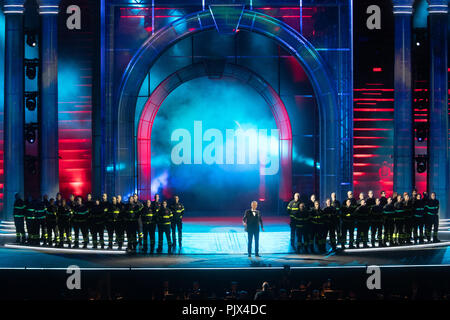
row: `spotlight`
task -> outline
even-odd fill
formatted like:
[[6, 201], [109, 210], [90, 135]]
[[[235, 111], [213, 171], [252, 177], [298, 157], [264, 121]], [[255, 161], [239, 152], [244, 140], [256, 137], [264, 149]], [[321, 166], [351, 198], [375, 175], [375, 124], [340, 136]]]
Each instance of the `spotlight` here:
[[36, 140], [36, 134], [37, 124], [33, 123], [28, 123], [30, 124], [26, 124], [25, 129], [25, 138], [28, 143], [33, 144]]
[[427, 162], [428, 156], [426, 155], [420, 155], [415, 158], [416, 162], [416, 169], [418, 173], [424, 173], [427, 169]]
[[33, 80], [36, 76], [36, 67], [34, 66], [27, 66], [26, 69], [26, 76], [31, 80]]
[[416, 125], [416, 138], [418, 142], [422, 142], [427, 138], [428, 132], [428, 128], [426, 124], [422, 123]]
[[36, 107], [36, 101], [32, 98], [27, 98], [26, 103], [26, 108], [31, 111], [34, 111]]
[[36, 76], [37, 73], [36, 68], [37, 68], [39, 64], [39, 60], [37, 59], [25, 59], [24, 63], [25, 65], [26, 70], [25, 71], [27, 77], [31, 80], [33, 80]]
[[417, 48], [417, 50], [422, 51], [426, 49], [428, 40], [428, 33], [426, 29], [424, 28], [418, 28], [413, 30], [413, 40]]
[[37, 43], [35, 34], [31, 32], [30, 31], [27, 35], [27, 39], [26, 41], [27, 45], [29, 45], [31, 47], [36, 47]]
[[36, 138], [34, 130], [30, 130], [29, 128], [26, 132], [26, 138], [27, 142], [28, 142], [32, 144], [34, 143]]
[[25, 92], [26, 103], [26, 107], [29, 111], [33, 111], [36, 109], [37, 103], [37, 92]]

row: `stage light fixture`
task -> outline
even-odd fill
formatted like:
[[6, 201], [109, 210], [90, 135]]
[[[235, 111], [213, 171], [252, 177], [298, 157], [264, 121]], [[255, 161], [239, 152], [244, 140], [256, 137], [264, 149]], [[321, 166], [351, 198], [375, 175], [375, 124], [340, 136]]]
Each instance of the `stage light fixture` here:
[[27, 39], [26, 41], [27, 45], [29, 45], [31, 47], [36, 47], [37, 43], [35, 34], [31, 32], [30, 31], [27, 35]]
[[26, 74], [29, 79], [32, 80], [36, 77], [36, 68], [33, 66], [27, 66], [26, 69]]
[[28, 143], [33, 144], [36, 140], [36, 134], [37, 124], [33, 123], [28, 123], [30, 124], [26, 124], [25, 129], [25, 138]]
[[29, 128], [26, 132], [26, 138], [27, 142], [28, 142], [32, 144], [34, 143], [36, 138], [34, 130], [30, 130]]
[[428, 132], [428, 128], [426, 124], [422, 123], [421, 123], [416, 126], [416, 138], [418, 142], [423, 142], [427, 138]]
[[33, 111], [36, 109], [37, 103], [37, 92], [25, 92], [25, 97], [26, 101], [25, 103], [26, 107], [29, 111]]
[[425, 155], [420, 155], [415, 158], [416, 162], [416, 169], [418, 173], [424, 173], [427, 169], [427, 158], [429, 158]]
[[26, 70], [25, 71], [27, 77], [31, 80], [32, 80], [36, 77], [37, 71], [38, 70], [36, 70], [39, 64], [39, 60], [37, 59], [25, 59], [24, 63], [25, 65]]

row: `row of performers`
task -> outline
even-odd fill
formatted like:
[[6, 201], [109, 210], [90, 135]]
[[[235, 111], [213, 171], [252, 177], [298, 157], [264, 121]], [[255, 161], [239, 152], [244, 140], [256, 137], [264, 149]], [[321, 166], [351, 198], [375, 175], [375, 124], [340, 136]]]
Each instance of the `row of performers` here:
[[107, 232], [108, 249], [113, 249], [113, 241], [117, 244], [120, 251], [124, 245], [125, 235], [127, 240], [127, 251], [136, 251], [138, 242], [144, 252], [148, 251], [148, 238], [150, 238], [150, 253], [154, 252], [156, 231], [158, 231], [158, 243], [157, 252], [162, 252], [164, 233], [167, 241], [169, 254], [176, 247], [177, 239], [180, 248], [182, 241], [182, 220], [184, 213], [184, 207], [178, 196], [174, 197], [173, 202], [169, 205], [167, 200], [161, 202], [158, 193], [153, 201], [148, 200], [141, 203], [136, 193], [130, 197], [127, 203], [123, 203], [120, 195], [108, 200], [107, 194], [103, 194], [101, 200], [94, 200], [89, 193], [84, 201], [80, 196], [76, 197], [71, 195], [67, 202], [58, 192], [56, 199], [49, 199], [45, 196], [40, 200], [30, 198], [25, 202], [17, 193], [14, 205], [14, 219], [16, 230], [17, 242], [22, 244], [64, 247], [64, 243], [69, 247], [80, 248], [79, 234], [81, 231], [83, 248], [87, 248], [89, 242], [89, 232], [92, 236], [92, 248], [105, 248], [104, 232]]
[[403, 195], [397, 194], [387, 198], [386, 193], [382, 191], [379, 198], [375, 198], [373, 192], [369, 190], [367, 199], [362, 192], [357, 200], [353, 197], [353, 193], [349, 191], [346, 198], [342, 203], [336, 199], [336, 194], [332, 193], [330, 198], [326, 199], [325, 206], [321, 207], [313, 194], [307, 202], [300, 201], [300, 194], [296, 193], [287, 206], [287, 212], [290, 217], [291, 234], [290, 239], [292, 247], [299, 252], [314, 252], [314, 245], [321, 252], [326, 252], [327, 237], [332, 250], [336, 250], [339, 244], [343, 250], [348, 243], [348, 248], [355, 248], [354, 234], [356, 230], [356, 247], [369, 247], [369, 230], [371, 246], [393, 246], [417, 243], [432, 242], [438, 242], [439, 212], [439, 203], [434, 192], [429, 197], [425, 192], [423, 197], [414, 190], [410, 196], [406, 191]]

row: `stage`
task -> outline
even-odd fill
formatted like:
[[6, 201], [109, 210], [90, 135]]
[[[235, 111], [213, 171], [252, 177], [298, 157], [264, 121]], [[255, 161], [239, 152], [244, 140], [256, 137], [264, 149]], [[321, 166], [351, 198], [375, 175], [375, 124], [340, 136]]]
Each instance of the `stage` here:
[[246, 256], [247, 236], [241, 224], [240, 218], [186, 218], [183, 227], [183, 246], [181, 250], [177, 248], [172, 256], [167, 254], [167, 246], [164, 242], [164, 252], [160, 254], [145, 254], [141, 253], [131, 254], [116, 249], [112, 250], [91, 249], [91, 243], [87, 249], [77, 249], [18, 246], [14, 244], [15, 236], [13, 224], [2, 221], [0, 230], [2, 247], [0, 249], [0, 269], [61, 270], [75, 264], [85, 270], [139, 270], [222, 269], [282, 269], [286, 264], [295, 269], [305, 268], [310, 269], [331, 268], [335, 269], [358, 268], [373, 265], [388, 267], [414, 267], [437, 266], [444, 267], [450, 265], [450, 220], [441, 220], [439, 237], [442, 242], [419, 245], [346, 250], [325, 254], [295, 254], [289, 246], [289, 230], [288, 219], [276, 217], [265, 217], [265, 232], [260, 233], [260, 258]]

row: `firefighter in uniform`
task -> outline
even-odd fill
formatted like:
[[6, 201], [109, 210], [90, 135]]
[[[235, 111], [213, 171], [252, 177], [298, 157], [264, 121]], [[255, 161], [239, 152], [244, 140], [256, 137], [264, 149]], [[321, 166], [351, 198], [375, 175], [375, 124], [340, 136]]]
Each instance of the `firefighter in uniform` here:
[[403, 204], [405, 221], [404, 226], [404, 237], [403, 242], [406, 244], [412, 244], [411, 238], [412, 238], [414, 211], [414, 207], [413, 202], [410, 198], [408, 194], [405, 194], [404, 199], [404, 206]]
[[[109, 210], [110, 204], [108, 201], [108, 197], [106, 193], [102, 193], [102, 198], [100, 202], [100, 205], [103, 211], [103, 228], [102, 230], [103, 234], [106, 227], [107, 222], [106, 219], [107, 219]], [[113, 241], [113, 239], [110, 240], [109, 238], [110, 236], [108, 231], [108, 242]], [[112, 236], [113, 238], [113, 235]]]
[[55, 203], [57, 207], [60, 207], [62, 203], [62, 195], [59, 191], [56, 195]]
[[398, 245], [403, 244], [404, 232], [404, 228], [405, 218], [404, 214], [403, 201], [401, 195], [397, 195], [397, 200], [395, 204], [394, 205], [395, 209], [394, 226], [395, 224], [394, 241], [395, 245]]
[[335, 191], [334, 193], [333, 191], [331, 194], [331, 204], [336, 210], [336, 229], [337, 241], [338, 239], [339, 241], [342, 230], [341, 232], [341, 223], [340, 216], [341, 216], [340, 212], [341, 208], [341, 204], [339, 200], [337, 200]]
[[315, 194], [313, 194], [309, 197], [311, 198], [305, 203], [307, 209], [310, 210], [310, 211], [314, 209], [315, 205], [316, 198]]
[[297, 239], [297, 253], [301, 253], [302, 249], [305, 254], [308, 250], [309, 242], [309, 235], [308, 224], [310, 216], [309, 212], [306, 208], [304, 203], [300, 203], [299, 208], [295, 213], [294, 220], [295, 218], [295, 227]]
[[133, 196], [129, 196], [129, 203], [125, 207], [125, 212], [126, 230], [127, 240], [128, 244], [127, 249], [128, 252], [135, 252], [137, 245], [138, 221], [139, 215], [138, 217], [138, 212], [139, 208], [137, 204], [135, 204]]
[[347, 194], [347, 198], [344, 202], [345, 204], [346, 200], [350, 200], [351, 201], [351, 205], [355, 210], [357, 206], [357, 202], [356, 200], [353, 196], [353, 192], [352, 191], [348, 191]]
[[125, 219], [125, 205], [122, 201], [122, 199], [121, 195], [117, 195], [117, 208], [119, 212], [115, 217], [114, 226], [119, 251], [120, 250], [122, 250], [122, 247], [124, 243], [124, 237], [126, 220]]
[[371, 243], [372, 247], [374, 247], [377, 240], [378, 244], [379, 247], [383, 246], [382, 240], [383, 214], [383, 207], [379, 198], [378, 197], [375, 201], [375, 205], [371, 207], [370, 214], [369, 223], [370, 221], [371, 235]]
[[323, 210], [322, 209], [324, 218], [326, 230], [325, 238], [326, 240], [326, 235], [329, 234], [330, 244], [332, 248], [332, 250], [336, 250], [336, 228], [338, 220], [338, 218], [336, 210], [331, 204], [331, 199], [327, 197], [326, 201], [326, 205], [324, 209]]
[[[159, 212], [162, 206], [162, 203], [160, 202], [160, 198], [159, 194], [155, 194], [154, 200], [152, 203], [152, 211], [155, 216], [156, 216], [156, 220], [158, 220]], [[159, 225], [157, 222], [157, 227], [158, 233], [160, 232], [159, 229]]]
[[369, 208], [370, 209], [374, 206], [376, 205], [376, 199], [374, 198], [374, 194], [372, 190], [369, 190], [368, 193], [368, 198], [366, 200], [366, 204]]
[[326, 252], [326, 235], [327, 231], [323, 214], [318, 201], [314, 201], [314, 207], [310, 213], [311, 218], [312, 236], [310, 240], [310, 247], [311, 253], [314, 249], [314, 242], [317, 247], [319, 252]]
[[16, 232], [16, 243], [19, 243], [24, 244], [25, 242], [25, 225], [24, 227], [25, 221], [25, 210], [26, 206], [24, 200], [20, 199], [20, 194], [16, 193], [15, 195], [14, 210], [13, 208], [14, 221]]
[[94, 208], [96, 204], [95, 200], [93, 200], [92, 195], [93, 194], [88, 193], [84, 202], [84, 204], [88, 210], [88, 217], [87, 224], [89, 232], [90, 233], [92, 238], [93, 238], [94, 231], [95, 225], [94, 227], [92, 216], [93, 208]]
[[92, 194], [88, 193], [86, 197], [86, 199], [85, 204], [89, 211], [91, 212], [92, 208], [95, 206], [95, 202], [92, 197]]
[[290, 201], [287, 207], [287, 212], [290, 218], [290, 242], [293, 249], [295, 250], [296, 246], [295, 244], [296, 228], [296, 224], [297, 222], [295, 218], [296, 214], [299, 209], [300, 201], [300, 196], [299, 192], [294, 194], [294, 199]]
[[38, 201], [35, 209], [35, 213], [37, 221], [38, 227], [37, 225], [38, 231], [38, 241], [37, 245], [40, 245], [41, 240], [45, 246], [47, 243], [46, 222], [46, 211], [45, 200], [43, 197], [42, 200]]
[[[371, 228], [372, 230], [371, 217], [370, 219], [372, 207], [376, 205], [376, 201], [374, 197], [374, 194], [372, 190], [369, 190], [367, 194], [368, 196], [365, 200], [367, 206], [369, 210], [369, 216], [368, 220], [369, 224], [369, 229], [371, 232], [372, 234]], [[361, 193], [360, 196], [361, 198]]]
[[418, 194], [416, 189], [413, 189], [411, 195], [411, 200], [413, 205], [417, 198], [417, 194]]
[[43, 194], [42, 200], [43, 202], [45, 207], [47, 207], [49, 204], [49, 198], [47, 194], [45, 194], [44, 196]]
[[53, 243], [57, 244], [59, 241], [59, 233], [57, 229], [57, 212], [58, 208], [55, 203], [55, 199], [51, 198], [47, 207], [46, 208], [46, 237], [48, 245], [52, 246]]
[[380, 203], [383, 208], [387, 203], [386, 193], [385, 191], [381, 191], [380, 194]]
[[150, 235], [150, 253], [153, 254], [155, 245], [156, 218], [152, 210], [152, 205], [151, 200], [147, 200], [143, 208], [141, 217], [143, 229], [143, 251], [147, 253], [148, 247], [148, 238]]
[[168, 253], [171, 254], [171, 249], [172, 247], [170, 229], [173, 216], [171, 210], [167, 206], [167, 202], [168, 201], [164, 200], [160, 209], [157, 216], [158, 226], [158, 243], [157, 252], [161, 254], [163, 247], [163, 236], [165, 233], [168, 247]]
[[174, 248], [176, 247], [177, 239], [177, 231], [178, 233], [178, 241], [179, 247], [181, 250], [182, 244], [182, 220], [184, 213], [185, 210], [183, 205], [179, 201], [179, 196], [175, 195], [174, 199], [175, 201], [173, 205], [172, 206], [171, 210], [173, 214], [173, 217], [171, 225], [172, 235], [172, 243]]
[[364, 200], [365, 202], [365, 196], [363, 192], [362, 191], [359, 195], [359, 198], [356, 202], [358, 207], [359, 206], [360, 206], [362, 201]]
[[37, 207], [37, 203], [30, 195], [26, 203], [25, 216], [25, 218], [28, 236], [27, 240], [27, 244], [30, 245], [34, 245], [39, 244], [39, 227], [38, 222], [36, 218], [35, 208]]
[[142, 220], [141, 216], [144, 205], [139, 199], [139, 198], [136, 192], [133, 196], [136, 209], [137, 213], [139, 217], [138, 220], [138, 241], [140, 246], [142, 246], [143, 235], [143, 231]]
[[89, 211], [86, 205], [82, 201], [82, 197], [77, 197], [73, 211], [73, 226], [75, 235], [74, 244], [74, 248], [79, 248], [79, 232], [81, 231], [83, 239], [83, 248], [86, 249], [89, 242], [89, 230], [88, 226], [89, 216]]
[[416, 199], [414, 202], [413, 233], [414, 240], [414, 244], [418, 243], [423, 244], [424, 242], [424, 221], [425, 205], [423, 200], [422, 199], [420, 194], [417, 194]]
[[75, 208], [76, 202], [74, 194], [71, 194], [68, 201], [67, 200], [67, 205], [73, 210]]
[[[108, 249], [112, 249], [113, 247], [114, 234], [115, 228], [115, 224], [120, 213], [120, 210], [118, 206], [117, 199], [114, 195], [112, 199], [111, 203], [106, 206], [105, 220], [105, 224], [108, 236]], [[117, 238], [118, 236], [116, 231], [116, 233], [116, 241], [117, 243]]]
[[432, 236], [433, 242], [439, 242], [438, 236], [439, 220], [439, 202], [436, 196], [435, 192], [432, 192], [425, 206], [426, 210], [425, 228], [427, 241], [430, 242], [431, 240], [431, 234]]
[[93, 244], [93, 249], [97, 249], [98, 245], [98, 239], [99, 237], [101, 249], [104, 249], [104, 232], [105, 226], [104, 228], [106, 218], [104, 205], [101, 204], [99, 200], [96, 200], [94, 206], [90, 208], [91, 232]]
[[[108, 207], [108, 197], [106, 193], [103, 193], [102, 196], [100, 203], [100, 205], [101, 205], [103, 209]], [[106, 210], [103, 211], [106, 212]]]
[[395, 203], [397, 202], [398, 197], [398, 193], [394, 191], [392, 195], [392, 202], [395, 207]]
[[355, 208], [352, 204], [350, 197], [345, 201], [345, 205], [341, 209], [342, 232], [341, 233], [340, 242], [342, 249], [345, 249], [345, 245], [347, 241], [347, 232], [349, 235], [349, 248], [352, 249], [354, 248], [354, 239], [355, 223], [354, 214]]
[[357, 234], [356, 245], [359, 249], [360, 242], [361, 243], [362, 241], [364, 249], [368, 247], [368, 242], [369, 220], [369, 217], [370, 211], [364, 199], [360, 199], [360, 204], [356, 209], [354, 213], [357, 223]]
[[383, 208], [383, 216], [384, 232], [384, 236], [383, 243], [386, 247], [388, 241], [390, 246], [394, 245], [394, 241], [395, 221], [394, 223], [395, 215], [395, 208], [393, 202], [393, 198], [389, 197], [386, 204]]
[[153, 202], [152, 203], [152, 209], [154, 213], [154, 214], [158, 214], [159, 211], [162, 205], [160, 201], [160, 199], [159, 194], [155, 194], [155, 197]]
[[59, 237], [59, 247], [64, 247], [64, 240], [67, 243], [69, 248], [71, 248], [72, 241], [71, 228], [71, 224], [72, 210], [67, 204], [66, 200], [62, 198], [61, 204], [58, 208], [57, 215], [57, 222]]

